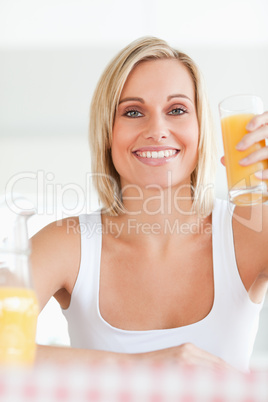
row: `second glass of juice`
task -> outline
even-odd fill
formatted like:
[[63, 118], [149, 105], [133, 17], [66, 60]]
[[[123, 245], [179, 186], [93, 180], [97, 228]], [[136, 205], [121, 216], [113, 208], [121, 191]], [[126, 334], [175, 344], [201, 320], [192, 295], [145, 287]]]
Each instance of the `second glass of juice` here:
[[246, 127], [249, 122], [255, 115], [263, 113], [263, 106], [262, 101], [258, 96], [250, 95], [236, 95], [225, 99], [219, 105], [223, 141], [227, 176], [229, 197], [230, 201], [237, 205], [251, 205], [265, 202], [268, 198], [268, 181], [258, 179], [255, 175], [256, 172], [264, 169], [268, 169], [268, 161], [266, 160], [255, 163], [248, 166], [240, 166], [239, 161], [247, 156], [251, 153], [265, 146], [265, 139], [254, 144], [245, 151], [237, 151], [236, 146], [247, 133]]
[[28, 239], [26, 222], [28, 217], [27, 210], [17, 214], [12, 213], [4, 204], [0, 202], [0, 365], [9, 366], [28, 366], [33, 364], [35, 357], [36, 346], [35, 341], [38, 312], [38, 301], [32, 284], [31, 269], [29, 261], [30, 251], [30, 245]]

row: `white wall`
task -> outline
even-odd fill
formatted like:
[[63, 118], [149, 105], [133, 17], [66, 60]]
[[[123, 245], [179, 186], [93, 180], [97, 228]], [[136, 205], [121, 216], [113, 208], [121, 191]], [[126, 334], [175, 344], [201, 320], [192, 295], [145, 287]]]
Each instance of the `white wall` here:
[[[31, 234], [50, 221], [61, 217], [62, 213], [79, 213], [83, 208], [94, 209], [98, 202], [88, 180], [90, 169], [90, 155], [87, 142], [88, 112], [92, 92], [105, 65], [116, 52], [130, 41], [145, 35], [159, 36], [192, 56], [203, 72], [207, 85], [217, 131], [217, 137], [221, 155], [222, 151], [217, 105], [219, 101], [229, 95], [237, 93], [254, 93], [262, 97], [268, 110], [268, 26], [267, 22], [268, 4], [267, 0], [227, 0], [223, 1], [211, 0], [137, 0], [132, 3], [121, 0], [38, 0], [1, 0], [0, 8], [0, 195], [4, 192], [7, 185], [14, 185], [13, 190], [24, 194], [34, 202], [38, 209], [38, 217], [32, 218], [30, 225]], [[38, 336], [40, 341], [69, 342], [63, 329], [65, 322], [61, 321], [57, 331], [58, 315], [52, 332], [44, 336], [45, 328], [52, 326], [47, 323], [46, 313], [50, 316], [56, 307], [50, 304], [40, 320]], [[268, 351], [267, 317], [262, 319], [260, 333], [256, 347], [256, 355], [261, 356], [264, 350]], [[219, 164], [216, 185], [216, 194], [222, 198], [226, 198], [226, 182], [224, 169]]]
[[139, 36], [153, 34], [177, 43], [180, 42], [183, 46], [211, 44], [218, 45], [238, 46], [267, 45], [267, 17], [268, 5], [266, 0], [255, 0], [253, 4], [252, 0], [205, 0], [201, 1], [193, 0], [137, 0], [133, 3], [127, 3], [123, 0], [45, 0], [2, 0], [0, 6], [0, 47], [61, 47], [97, 45], [106, 44], [110, 45], [117, 44], [121, 46]]

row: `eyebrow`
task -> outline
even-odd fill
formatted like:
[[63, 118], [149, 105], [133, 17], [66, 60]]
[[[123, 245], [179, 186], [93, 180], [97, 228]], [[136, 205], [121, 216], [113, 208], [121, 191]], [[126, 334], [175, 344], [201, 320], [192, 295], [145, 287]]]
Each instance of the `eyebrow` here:
[[[144, 104], [145, 102], [143, 98], [137, 97], [127, 97], [120, 100], [119, 103], [120, 104], [124, 102], [133, 101], [137, 101]], [[167, 97], [168, 102], [169, 101], [174, 98], [183, 98], [187, 99], [192, 103], [193, 103], [191, 99], [187, 96], [183, 94], [174, 94]]]
[[182, 98], [187, 99], [192, 103], [193, 103], [191, 99], [187, 96], [183, 94], [173, 94], [175, 95], [171, 95], [167, 97], [167, 99], [168, 101], [174, 98]]
[[122, 99], [119, 101], [119, 105], [120, 104], [124, 102], [132, 101], [136, 101], [140, 102], [144, 104], [145, 103], [143, 99], [139, 97], [127, 97]]

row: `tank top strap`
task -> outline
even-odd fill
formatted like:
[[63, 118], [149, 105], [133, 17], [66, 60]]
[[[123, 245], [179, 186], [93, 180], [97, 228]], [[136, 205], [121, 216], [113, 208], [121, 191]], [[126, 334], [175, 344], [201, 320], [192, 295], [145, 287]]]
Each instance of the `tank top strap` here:
[[[76, 281], [72, 294], [72, 298], [76, 300], [78, 295], [81, 302], [86, 305], [92, 305], [98, 298], [98, 291], [99, 271], [101, 255], [102, 239], [102, 231], [101, 212], [97, 211], [90, 214], [83, 214], [79, 216], [79, 223], [81, 239], [81, 257], [79, 274]], [[86, 284], [87, 292], [83, 291]]]
[[225, 297], [233, 298], [233, 302], [240, 304], [241, 302], [245, 302], [256, 307], [257, 305], [250, 300], [248, 293], [244, 286], [238, 270], [235, 252], [232, 221], [233, 221], [234, 205], [224, 200], [216, 199], [213, 211], [212, 223], [213, 241], [213, 260], [215, 280], [215, 296], [221, 298], [221, 305]]

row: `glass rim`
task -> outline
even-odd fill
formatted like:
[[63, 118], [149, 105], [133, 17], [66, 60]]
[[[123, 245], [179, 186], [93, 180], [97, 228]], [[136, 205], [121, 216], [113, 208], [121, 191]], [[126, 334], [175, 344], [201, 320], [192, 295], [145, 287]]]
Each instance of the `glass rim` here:
[[246, 98], [250, 99], [254, 99], [257, 100], [262, 107], [263, 109], [263, 102], [261, 97], [257, 95], [251, 94], [234, 94], [236, 95], [231, 95], [223, 99], [219, 104], [219, 110], [225, 112], [242, 112], [248, 109], [248, 107], [239, 108], [235, 109], [230, 107], [224, 107], [224, 104], [229, 101], [241, 98], [242, 100], [242, 98], [246, 99]]

